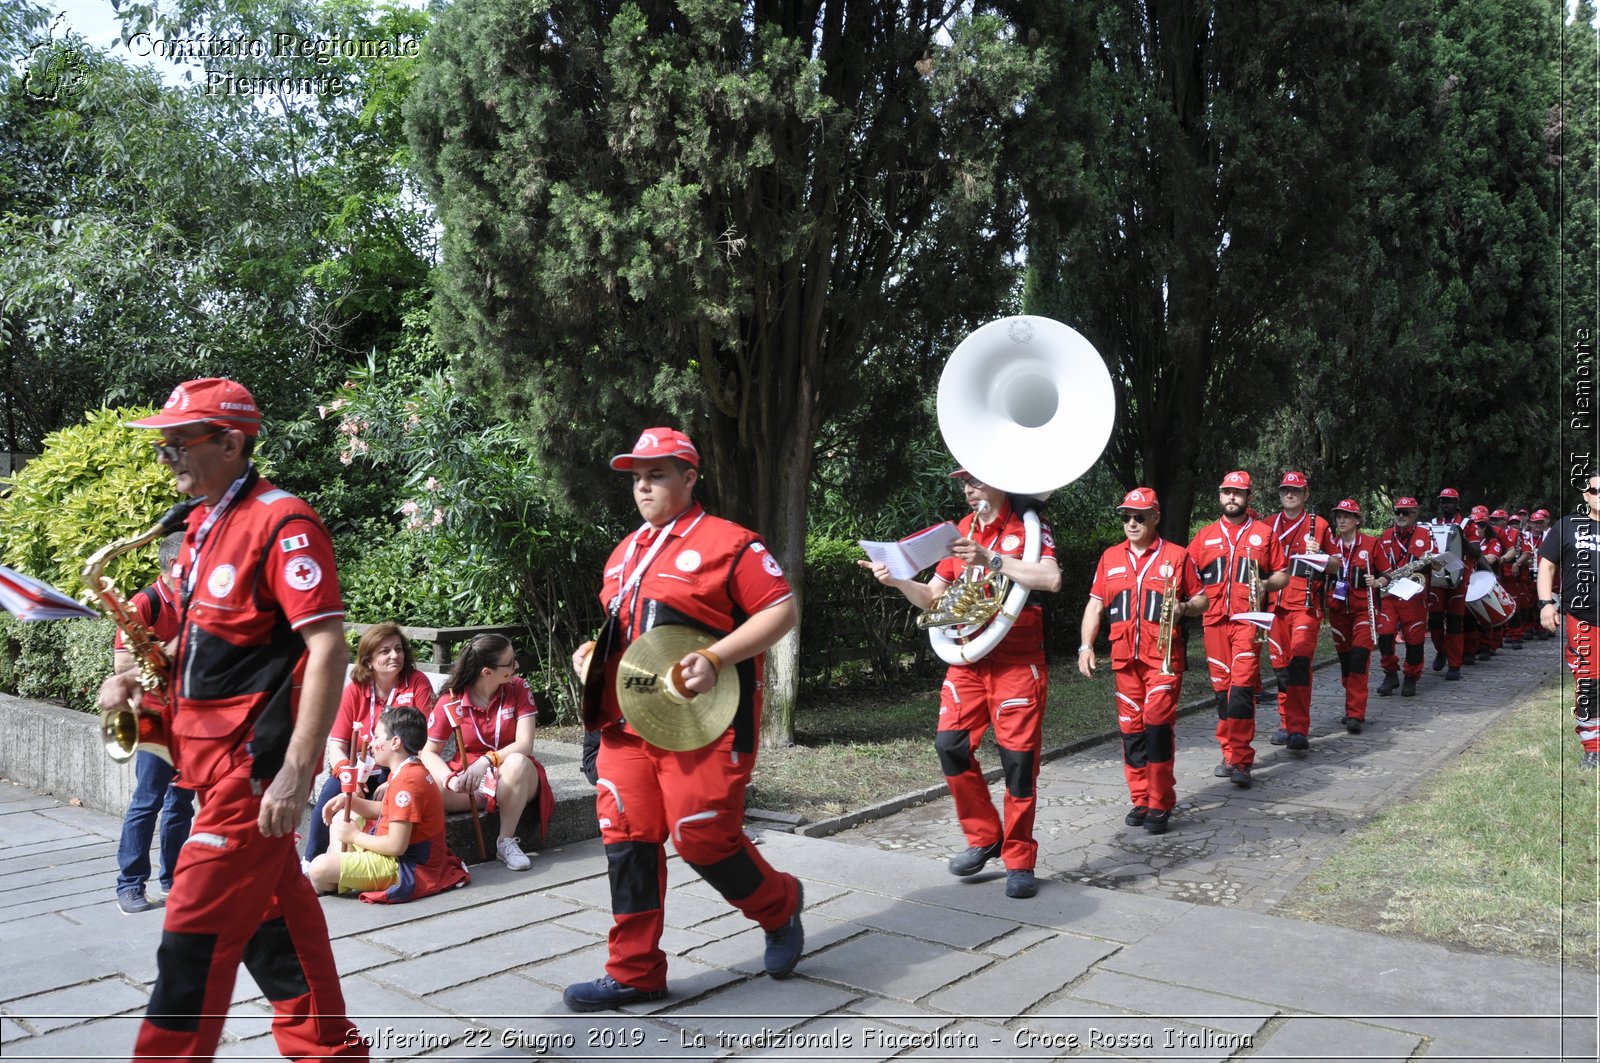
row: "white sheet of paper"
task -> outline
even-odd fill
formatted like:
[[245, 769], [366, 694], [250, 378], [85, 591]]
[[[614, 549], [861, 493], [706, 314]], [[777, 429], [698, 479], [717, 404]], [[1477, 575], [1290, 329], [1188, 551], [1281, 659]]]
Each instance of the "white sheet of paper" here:
[[0, 566], [0, 606], [22, 621], [36, 621], [98, 617], [97, 611], [78, 602], [50, 585], [4, 566]]
[[1405, 576], [1390, 583], [1383, 593], [1401, 600], [1410, 600], [1423, 591], [1423, 584]]
[[885, 564], [894, 579], [911, 579], [949, 555], [949, 547], [962, 536], [953, 523], [944, 522], [894, 542], [859, 540], [859, 544], [873, 562]]

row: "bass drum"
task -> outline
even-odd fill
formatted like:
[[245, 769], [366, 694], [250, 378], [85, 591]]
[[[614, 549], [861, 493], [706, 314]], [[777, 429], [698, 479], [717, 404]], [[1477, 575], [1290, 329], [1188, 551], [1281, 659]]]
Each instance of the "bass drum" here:
[[1429, 523], [1423, 522], [1417, 525], [1427, 530], [1432, 540], [1432, 551], [1438, 554], [1453, 555], [1457, 563], [1453, 565], [1448, 564], [1434, 569], [1432, 575], [1432, 586], [1453, 589], [1460, 586], [1465, 569], [1462, 534], [1459, 526], [1450, 522]]
[[1472, 574], [1469, 581], [1466, 599], [1467, 607], [1485, 627], [1497, 627], [1506, 623], [1513, 617], [1516, 611], [1516, 600], [1499, 582], [1493, 572], [1479, 571]]

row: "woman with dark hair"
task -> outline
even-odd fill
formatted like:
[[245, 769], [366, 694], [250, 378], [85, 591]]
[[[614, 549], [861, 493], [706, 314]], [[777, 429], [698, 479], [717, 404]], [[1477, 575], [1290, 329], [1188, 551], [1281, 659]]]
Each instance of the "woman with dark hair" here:
[[[528, 803], [535, 799], [541, 838], [554, 807], [545, 771], [533, 755], [537, 710], [525, 681], [516, 674], [519, 664], [509, 638], [487, 633], [476, 637], [463, 648], [430, 718], [427, 743], [420, 757], [442, 788], [446, 813], [466, 811], [473, 802], [481, 810], [499, 813], [499, 832], [494, 855], [513, 871], [526, 870], [531, 864], [514, 833]], [[448, 764], [443, 758], [444, 747], [459, 733], [462, 746]]]
[[[397, 623], [390, 621], [374, 625], [360, 639], [351, 677], [344, 690], [336, 720], [331, 729], [326, 748], [325, 769], [331, 772], [319, 791], [314, 812], [310, 819], [304, 861], [313, 860], [328, 848], [329, 832], [322, 818], [323, 806], [341, 790], [336, 765], [352, 756], [350, 741], [354, 724], [360, 723], [363, 733], [370, 738], [385, 707], [409, 705], [428, 715], [434, 700], [432, 684], [415, 666], [414, 650]], [[387, 777], [387, 770], [377, 767], [367, 780], [367, 796], [374, 794]]]

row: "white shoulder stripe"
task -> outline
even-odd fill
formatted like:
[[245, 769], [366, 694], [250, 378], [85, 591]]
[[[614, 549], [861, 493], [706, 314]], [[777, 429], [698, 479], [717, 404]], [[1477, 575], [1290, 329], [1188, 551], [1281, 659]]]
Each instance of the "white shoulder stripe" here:
[[287, 499], [292, 499], [296, 497], [291, 493], [277, 487], [258, 496], [257, 501], [263, 504], [269, 505]]

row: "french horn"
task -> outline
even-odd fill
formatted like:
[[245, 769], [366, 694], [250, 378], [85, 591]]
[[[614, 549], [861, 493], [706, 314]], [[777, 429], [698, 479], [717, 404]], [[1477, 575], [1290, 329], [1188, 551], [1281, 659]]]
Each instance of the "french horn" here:
[[[1089, 471], [1105, 450], [1116, 418], [1112, 379], [1099, 353], [1080, 333], [1059, 321], [1035, 315], [1020, 315], [989, 322], [968, 335], [953, 351], [942, 372], [937, 392], [936, 409], [941, 434], [950, 453], [974, 478], [1006, 492], [1022, 505], [1025, 530], [1023, 561], [1038, 561], [1043, 548], [1041, 522], [1035, 505]], [[948, 664], [973, 663], [988, 654], [1010, 629], [1026, 604], [1028, 589], [993, 573], [981, 576], [964, 573], [927, 612], [962, 618], [964, 603], [986, 602], [987, 619], [976, 622], [957, 621], [927, 627], [936, 654]], [[960, 600], [944, 601], [954, 593]]]

